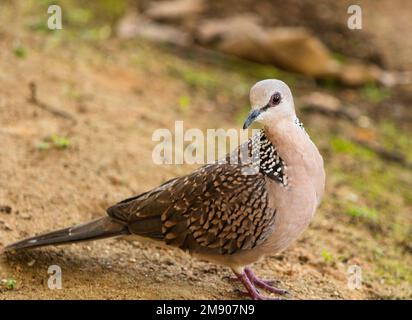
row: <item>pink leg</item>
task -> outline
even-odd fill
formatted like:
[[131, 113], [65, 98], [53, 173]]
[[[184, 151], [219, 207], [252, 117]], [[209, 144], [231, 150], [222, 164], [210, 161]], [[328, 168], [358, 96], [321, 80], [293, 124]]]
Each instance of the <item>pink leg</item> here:
[[283, 295], [289, 292], [285, 290], [279, 289], [272, 286], [269, 281], [260, 280], [260, 279], [256, 277], [250, 268], [246, 267], [241, 274], [237, 275], [237, 279], [242, 282], [247, 291], [248, 292], [242, 292], [247, 295], [254, 300], [277, 300], [277, 298], [268, 297], [262, 296], [259, 292], [256, 287], [261, 288], [273, 293]]
[[245, 287], [247, 291], [247, 292], [244, 293], [249, 296], [252, 300], [277, 300], [276, 298], [266, 297], [261, 295], [256, 288], [252, 283], [248, 277], [245, 272], [242, 272], [239, 276], [238, 274], [238, 278], [242, 283]]
[[252, 283], [261, 288], [273, 293], [281, 295], [284, 295], [288, 293], [288, 291], [283, 289], [279, 289], [275, 287], [273, 287], [273, 281], [267, 281], [259, 279], [253, 272], [249, 267], [245, 267], [244, 271]]

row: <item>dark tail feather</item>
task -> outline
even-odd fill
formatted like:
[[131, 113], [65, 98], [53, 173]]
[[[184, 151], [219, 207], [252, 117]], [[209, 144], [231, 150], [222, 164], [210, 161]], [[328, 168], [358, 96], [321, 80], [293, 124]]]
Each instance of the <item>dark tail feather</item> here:
[[8, 251], [39, 247], [51, 245], [58, 245], [77, 242], [93, 240], [129, 234], [128, 228], [123, 224], [117, 222], [109, 217], [104, 217], [84, 224], [78, 225], [44, 234], [25, 239], [10, 245], [4, 248], [4, 251]]

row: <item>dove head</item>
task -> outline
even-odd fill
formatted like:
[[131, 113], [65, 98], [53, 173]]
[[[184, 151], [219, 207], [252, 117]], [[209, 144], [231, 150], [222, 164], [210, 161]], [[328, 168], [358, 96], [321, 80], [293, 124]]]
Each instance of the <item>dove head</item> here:
[[244, 124], [243, 128], [246, 129], [255, 121], [269, 127], [279, 121], [285, 119], [289, 119], [292, 121], [296, 118], [292, 93], [287, 85], [282, 81], [274, 79], [268, 79], [257, 82], [250, 90], [250, 100], [252, 108]]

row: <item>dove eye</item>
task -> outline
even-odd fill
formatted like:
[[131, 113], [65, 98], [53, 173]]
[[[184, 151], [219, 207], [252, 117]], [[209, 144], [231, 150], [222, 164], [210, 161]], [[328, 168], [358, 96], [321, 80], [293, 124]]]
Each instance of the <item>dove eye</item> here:
[[272, 106], [274, 106], [278, 105], [281, 101], [281, 97], [280, 93], [277, 92], [275, 93], [271, 96], [269, 104]]

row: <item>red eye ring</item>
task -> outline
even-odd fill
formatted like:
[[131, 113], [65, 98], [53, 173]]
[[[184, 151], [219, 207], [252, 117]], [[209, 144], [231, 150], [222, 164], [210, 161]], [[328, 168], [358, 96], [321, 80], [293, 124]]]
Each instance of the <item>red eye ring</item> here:
[[271, 97], [270, 102], [273, 105], [278, 105], [281, 101], [281, 96], [279, 92], [274, 93]]

